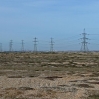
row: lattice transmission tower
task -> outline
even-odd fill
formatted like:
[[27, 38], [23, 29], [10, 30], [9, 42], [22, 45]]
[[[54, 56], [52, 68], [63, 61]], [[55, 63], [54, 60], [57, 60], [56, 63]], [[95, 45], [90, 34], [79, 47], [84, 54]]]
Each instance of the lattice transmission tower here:
[[87, 33], [85, 32], [85, 28], [82, 34], [84, 36], [81, 38], [82, 40], [81, 44], [82, 42], [81, 51], [84, 52], [88, 52], [88, 45], [87, 47], [88, 41], [87, 43], [88, 38], [86, 37]]
[[36, 37], [35, 36], [33, 43], [34, 41], [34, 52], [37, 52], [37, 42], [38, 42]]
[[12, 48], [13, 42], [11, 39], [9, 45], [9, 50], [10, 52], [14, 50]]
[[54, 51], [53, 48], [54, 45], [53, 38], [51, 38], [50, 47], [50, 52], [53, 52]]
[[2, 43], [0, 43], [0, 52], [2, 52]]
[[24, 40], [22, 40], [21, 47], [21, 51], [24, 52], [24, 43], [25, 45]]

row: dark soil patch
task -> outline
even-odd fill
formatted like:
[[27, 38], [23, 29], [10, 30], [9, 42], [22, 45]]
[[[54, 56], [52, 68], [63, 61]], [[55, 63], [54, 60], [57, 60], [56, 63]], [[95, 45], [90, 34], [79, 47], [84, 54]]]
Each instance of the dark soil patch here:
[[99, 82], [88, 82], [86, 83], [95, 84], [99, 84]]
[[19, 90], [34, 90], [34, 88], [26, 87], [19, 87]]
[[78, 87], [90, 88], [94, 88], [94, 86], [91, 86], [87, 84], [77, 84]]
[[20, 76], [8, 76], [8, 78], [24, 78], [26, 77]]
[[49, 77], [45, 77], [45, 79], [52, 80], [54, 80], [58, 78], [63, 78], [61, 77], [55, 76], [51, 76]]

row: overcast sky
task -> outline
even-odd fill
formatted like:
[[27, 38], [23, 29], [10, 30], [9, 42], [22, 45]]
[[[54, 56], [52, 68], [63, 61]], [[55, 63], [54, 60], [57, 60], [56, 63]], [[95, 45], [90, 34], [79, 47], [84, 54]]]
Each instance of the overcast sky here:
[[99, 43], [98, 39], [99, 29], [99, 0], [0, 0], [0, 41], [2, 44], [4, 50], [9, 50], [9, 44], [10, 40], [13, 40], [13, 49], [16, 50], [20, 50], [21, 48], [21, 40], [24, 40], [25, 45], [24, 45], [26, 50], [32, 50], [33, 48], [33, 42], [35, 37], [37, 37], [38, 43], [38, 50], [49, 50], [50, 46], [50, 38], [52, 37], [54, 41], [54, 50], [80, 50], [81, 44], [78, 43], [83, 42], [79, 39], [83, 37], [80, 35], [83, 31], [84, 27], [86, 29], [86, 33], [91, 34], [86, 36], [91, 40], [87, 41], [91, 43], [88, 46], [90, 50], [99, 50]]

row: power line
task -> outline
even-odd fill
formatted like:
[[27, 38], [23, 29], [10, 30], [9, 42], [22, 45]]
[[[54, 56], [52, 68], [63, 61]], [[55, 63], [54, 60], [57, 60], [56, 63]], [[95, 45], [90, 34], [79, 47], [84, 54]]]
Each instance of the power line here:
[[83, 38], [81, 38], [82, 40], [81, 44], [82, 42], [81, 51], [86, 52], [88, 51], [88, 45], [87, 47], [88, 41], [87, 43], [88, 38], [86, 38], [87, 33], [85, 33], [85, 28], [82, 34], [83, 36]]
[[36, 37], [35, 36], [33, 43], [34, 41], [34, 52], [37, 52], [37, 42], [38, 42]]
[[13, 42], [11, 39], [9, 45], [9, 50], [10, 52], [14, 50], [12, 48]]
[[92, 35], [99, 35], [99, 34], [89, 34]]
[[53, 38], [51, 38], [50, 47], [50, 52], [53, 52], [53, 47], [54, 45]]
[[58, 39], [54, 41], [66, 41], [71, 39], [75, 39], [77, 36], [77, 39], [79, 35], [77, 33], [76, 35], [67, 37], [68, 38]]

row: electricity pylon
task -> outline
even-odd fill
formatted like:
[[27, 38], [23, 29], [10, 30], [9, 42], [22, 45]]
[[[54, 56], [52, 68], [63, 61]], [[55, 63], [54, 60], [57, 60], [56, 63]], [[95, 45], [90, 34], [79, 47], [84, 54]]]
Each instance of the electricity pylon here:
[[85, 28], [82, 34], [84, 36], [81, 38], [82, 40], [81, 44], [82, 42], [81, 51], [84, 52], [88, 52], [88, 45], [87, 47], [88, 41], [87, 43], [88, 38], [86, 38], [87, 33], [85, 33]]
[[10, 52], [14, 50], [12, 48], [13, 42], [11, 39], [9, 45], [9, 50]]
[[37, 52], [37, 42], [38, 42], [36, 37], [35, 36], [33, 43], [34, 41], [34, 52]]
[[0, 43], [0, 52], [2, 52], [2, 43]]
[[24, 40], [22, 40], [22, 41], [21, 45], [22, 43], [21, 50], [23, 53], [24, 51]]
[[54, 45], [53, 38], [51, 38], [50, 47], [50, 52], [53, 52], [53, 47]]

